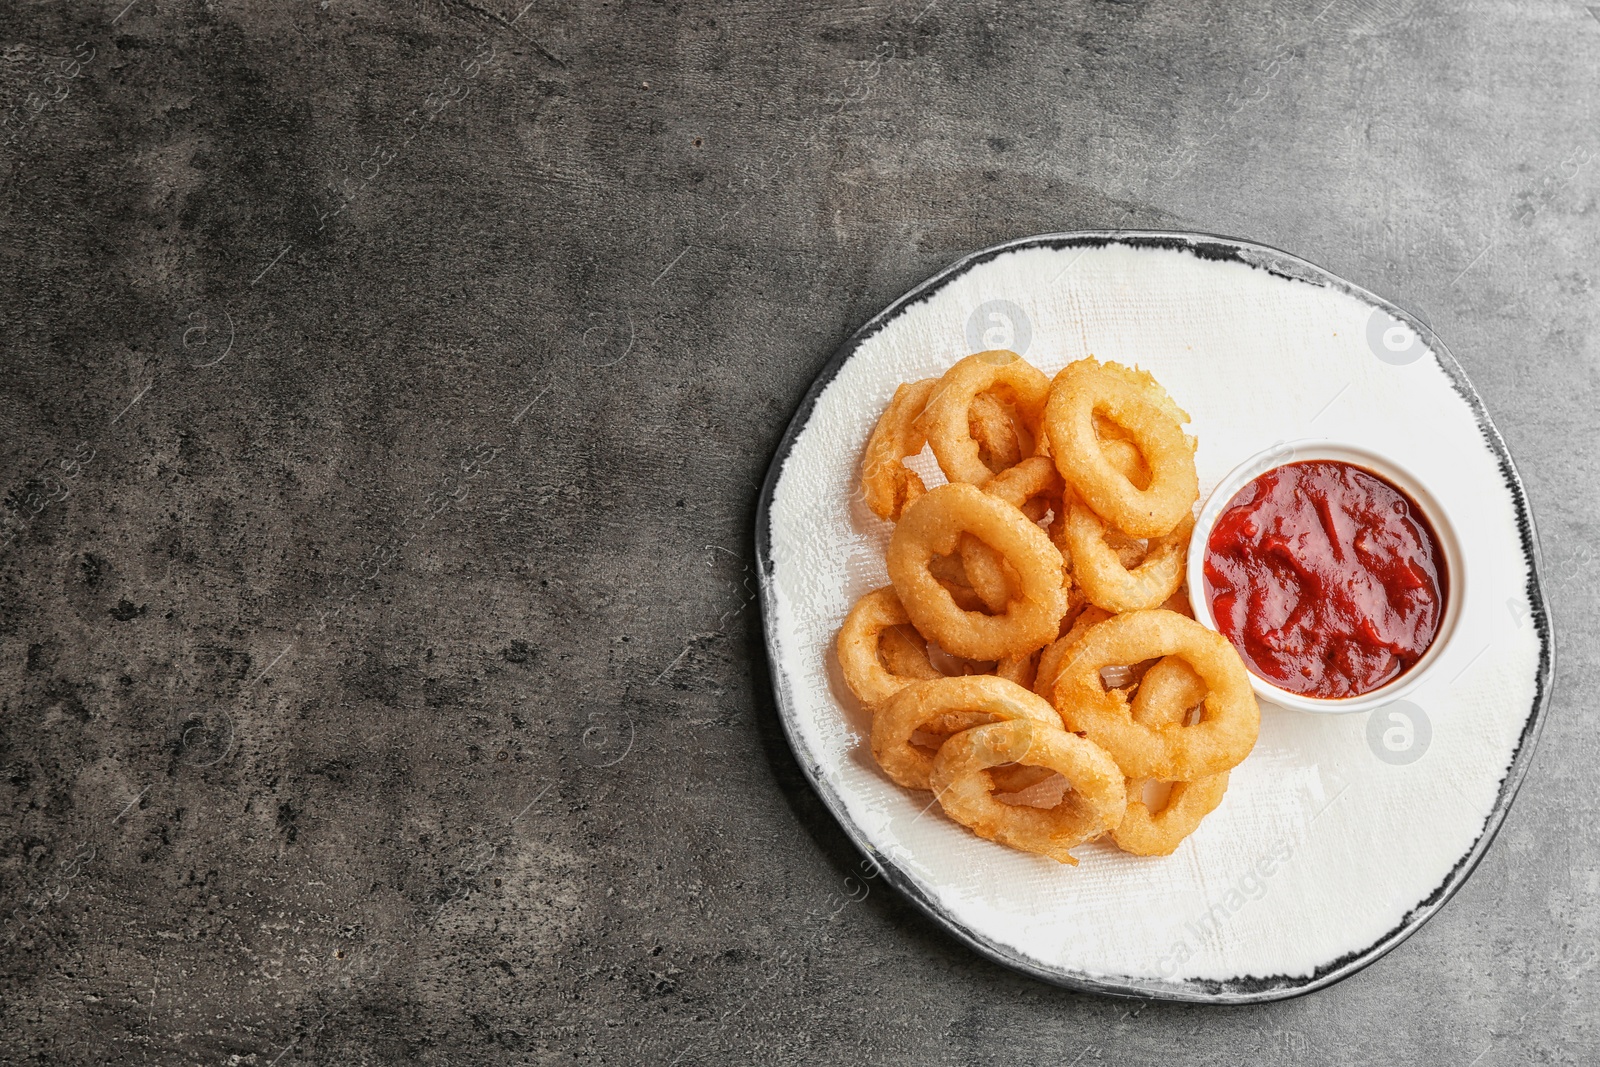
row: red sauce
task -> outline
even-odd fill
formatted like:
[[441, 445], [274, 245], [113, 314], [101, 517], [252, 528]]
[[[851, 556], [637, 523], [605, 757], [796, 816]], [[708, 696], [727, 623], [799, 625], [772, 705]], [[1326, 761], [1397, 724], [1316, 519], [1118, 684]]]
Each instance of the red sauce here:
[[1285, 464], [1256, 478], [1237, 493], [1220, 516], [1208, 539], [1204, 570], [1210, 607], [1219, 630], [1231, 641], [1253, 673], [1284, 690], [1309, 697], [1336, 698], [1366, 694], [1401, 676], [1425, 654], [1440, 625], [1448, 584], [1446, 564], [1435, 533], [1420, 507], [1394, 485], [1365, 469], [1343, 462], [1320, 460]]

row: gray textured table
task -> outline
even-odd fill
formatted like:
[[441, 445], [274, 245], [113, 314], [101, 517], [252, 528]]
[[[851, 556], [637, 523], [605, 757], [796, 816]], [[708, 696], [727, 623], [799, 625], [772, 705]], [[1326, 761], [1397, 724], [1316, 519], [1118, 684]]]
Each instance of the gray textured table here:
[[[1582, 697], [1596, 673], [1595, 271], [1600, 11], [1582, 6], [1343, 0], [1295, 4], [906, 2], [836, 7], [632, 3], [106, 0], [8, 6], [0, 17], [4, 482], [0, 517], [0, 905], [0, 1061], [7, 1063], [1428, 1063], [1592, 1062], [1600, 1053], [1600, 857], [1591, 787], [1600, 749]], [[1208, 1010], [1077, 996], [1007, 973], [954, 944], [898, 898], [850, 880], [857, 858], [804, 784], [775, 722], [748, 563], [755, 492], [773, 447], [812, 376], [851, 329], [912, 284], [968, 251], [1031, 232], [1116, 227], [1219, 231], [1284, 247], [1397, 301], [1434, 325], [1473, 378], [1522, 467], [1546, 552], [1561, 653], [1557, 697], [1526, 787], [1482, 869], [1430, 925], [1384, 960], [1335, 988], [1277, 1006]]]

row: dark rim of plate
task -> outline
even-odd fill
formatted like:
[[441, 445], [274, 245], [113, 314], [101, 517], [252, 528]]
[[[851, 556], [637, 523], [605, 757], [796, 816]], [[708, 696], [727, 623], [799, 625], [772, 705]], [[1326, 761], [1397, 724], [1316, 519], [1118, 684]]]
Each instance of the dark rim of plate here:
[[[1295, 255], [1257, 243], [1210, 234], [1145, 231], [1084, 231], [1024, 237], [968, 255], [900, 297], [850, 336], [823, 367], [802, 400], [776, 450], [760, 494], [754, 532], [760, 601], [773, 688], [785, 733], [804, 774], [848, 837], [882, 872], [886, 879], [950, 934], [986, 958], [1052, 984], [1095, 994], [1177, 1002], [1243, 1004], [1289, 999], [1335, 984], [1380, 959], [1426, 923], [1466, 881], [1487, 852], [1526, 774], [1552, 695], [1555, 659], [1554, 633], [1540, 578], [1541, 555], [1529, 503], [1509, 451], [1464, 372], [1430, 327], [1411, 313]], [[799, 741], [788, 680], [777, 667], [780, 651], [771, 608], [773, 573], [770, 521], [771, 504], [783, 465], [810, 418], [818, 397], [860, 346], [908, 308], [928, 299], [970, 269], [1020, 249], [1102, 248], [1115, 244], [1188, 253], [1202, 259], [1240, 263], [1290, 280], [1342, 292], [1383, 310], [1415, 330], [1475, 417], [1480, 432], [1497, 459], [1504, 484], [1511, 494], [1523, 549], [1530, 565], [1527, 589], [1540, 653], [1534, 700], [1492, 810], [1475, 842], [1437, 887], [1412, 907], [1400, 924], [1367, 947], [1324, 964], [1310, 976], [1243, 976], [1222, 980], [1166, 980], [1091, 974], [1044, 966], [978, 934], [925, 893], [892, 860], [872, 847], [847, 815], [841, 798]]]

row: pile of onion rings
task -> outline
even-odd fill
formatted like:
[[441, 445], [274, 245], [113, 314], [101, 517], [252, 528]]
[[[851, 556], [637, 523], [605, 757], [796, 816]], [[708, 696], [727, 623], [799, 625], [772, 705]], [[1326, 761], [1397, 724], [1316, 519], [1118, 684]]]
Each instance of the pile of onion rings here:
[[[870, 747], [883, 772], [904, 788], [931, 789], [948, 816], [989, 840], [1075, 865], [1070, 849], [1099, 838], [1140, 856], [1171, 854], [1223, 800], [1231, 771], [1255, 746], [1260, 716], [1243, 663], [1228, 640], [1194, 622], [1182, 581], [1198, 486], [1187, 416], [1148, 372], [1090, 359], [1073, 362], [1051, 380], [1012, 352], [990, 350], [958, 361], [944, 376], [901, 385], [870, 436], [862, 462], [862, 494], [872, 513], [895, 524], [885, 557], [891, 584], [862, 596], [846, 617], [835, 644], [842, 677], [873, 718]], [[931, 488], [904, 462], [927, 448], [948, 482]]]

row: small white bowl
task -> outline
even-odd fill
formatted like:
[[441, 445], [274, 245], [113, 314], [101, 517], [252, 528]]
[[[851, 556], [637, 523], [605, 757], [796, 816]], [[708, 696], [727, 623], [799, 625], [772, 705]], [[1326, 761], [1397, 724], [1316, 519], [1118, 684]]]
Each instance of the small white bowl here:
[[1448, 514], [1418, 477], [1389, 458], [1357, 445], [1322, 439], [1310, 439], [1276, 444], [1237, 466], [1215, 487], [1200, 511], [1188, 548], [1187, 585], [1196, 620], [1211, 630], [1219, 629], [1211, 613], [1204, 572], [1207, 543], [1217, 518], [1241, 489], [1267, 471], [1290, 463], [1313, 460], [1343, 461], [1368, 470], [1399, 488], [1422, 509], [1430, 523], [1444, 557], [1447, 572], [1444, 610], [1434, 639], [1420, 660], [1401, 676], [1370, 693], [1344, 698], [1314, 698], [1288, 692], [1250, 672], [1251, 683], [1259, 699], [1284, 708], [1315, 713], [1350, 713], [1366, 711], [1392, 703], [1417, 687], [1440, 661], [1457, 630], [1466, 587], [1460, 544]]

